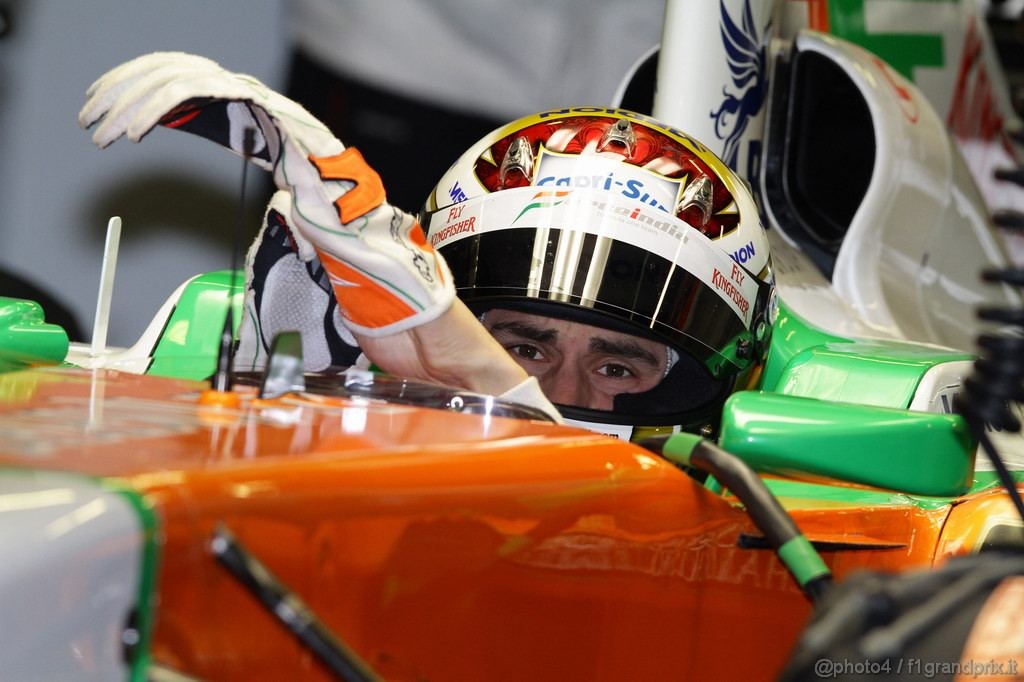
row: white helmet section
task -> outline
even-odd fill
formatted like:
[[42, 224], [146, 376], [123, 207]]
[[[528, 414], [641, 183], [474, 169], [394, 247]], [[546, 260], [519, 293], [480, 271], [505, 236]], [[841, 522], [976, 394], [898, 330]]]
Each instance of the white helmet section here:
[[[729, 255], [702, 233], [663, 209], [629, 198], [618, 192], [601, 189], [562, 189], [555, 185], [550, 189], [543, 185], [502, 190], [489, 196], [476, 197], [433, 214], [428, 229], [428, 240], [437, 249], [466, 238], [492, 231], [526, 226], [541, 229], [561, 229], [615, 239], [662, 256], [693, 275], [717, 292], [749, 329], [758, 290], [758, 282], [740, 267], [740, 258], [755, 265], [759, 262], [758, 246], [752, 238]], [[625, 172], [618, 175], [597, 173], [591, 177], [604, 185], [613, 177], [625, 177]], [[631, 168], [626, 164], [616, 163], [620, 169]], [[739, 230], [719, 241], [725, 242]], [[634, 174], [647, 172], [633, 168]]]
[[[555, 133], [541, 147], [533, 159], [531, 186], [535, 188], [534, 195], [516, 193], [522, 210], [530, 204], [522, 199], [535, 196], [535, 202], [565, 202], [572, 193], [576, 195], [562, 211], [567, 212], [572, 205], [582, 206], [582, 192], [591, 192], [591, 201], [597, 201], [596, 193], [600, 193], [608, 204], [602, 211], [612, 211], [617, 220], [605, 220], [595, 213], [578, 212], [571, 216], [583, 221], [598, 218], [604, 223], [599, 233], [597, 227], [579, 223], [556, 225], [601, 234], [632, 243], [636, 232], [663, 223], [663, 231], [680, 230], [684, 223], [675, 217], [675, 210], [693, 177], [669, 177], [680, 167], [666, 159], [653, 160], [642, 167], [626, 162], [622, 154], [585, 149], [580, 153], [564, 153], [563, 147], [570, 139]], [[707, 147], [685, 134], [652, 118], [632, 112], [613, 108], [581, 107], [544, 112], [510, 124], [493, 132], [467, 151], [442, 177], [426, 206], [427, 212], [490, 194], [475, 172], [477, 159], [484, 158], [499, 167], [503, 160], [491, 158], [491, 149], [496, 142], [534, 122], [603, 115], [627, 119], [666, 135], [690, 150], [715, 173], [728, 190], [733, 200], [717, 214], [734, 213], [740, 217], [738, 228], [719, 234], [709, 234], [709, 243], [729, 256], [731, 260], [759, 278], [768, 278], [769, 246], [750, 190]], [[452, 205], [450, 211], [437, 213], [428, 228], [428, 237], [436, 248], [455, 235], [470, 236], [481, 227], [477, 217]], [[680, 244], [676, 241], [650, 244], [658, 250], [654, 252], [671, 260]], [[495, 193], [500, 195], [510, 191], [506, 189]]]
[[[133, 677], [121, 636], [134, 609], [147, 607], [138, 600], [143, 579], [144, 522], [127, 498], [91, 478], [70, 474], [7, 468], [0, 476], [0, 543], [9, 549], [0, 565], [0, 597], [9, 616], [0, 621], [0, 667], [6, 680], [123, 680]], [[16, 411], [7, 412], [4, 427], [5, 447], [45, 460], [49, 444], [35, 441], [31, 428], [17, 429], [16, 422], [30, 423], [26, 409], [24, 418]], [[70, 405], [65, 409], [77, 419], [85, 408]]]

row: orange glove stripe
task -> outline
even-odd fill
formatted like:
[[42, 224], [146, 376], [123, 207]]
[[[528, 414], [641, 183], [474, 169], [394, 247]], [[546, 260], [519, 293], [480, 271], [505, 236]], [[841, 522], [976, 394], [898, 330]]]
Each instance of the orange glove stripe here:
[[426, 252], [430, 253], [434, 252], [432, 246], [427, 242], [426, 237], [418, 221], [416, 221], [411, 225], [407, 235], [410, 241]]
[[359, 151], [352, 147], [348, 147], [339, 155], [328, 157], [309, 157], [310, 162], [314, 164], [323, 180], [348, 180], [356, 183], [355, 187], [340, 197], [335, 203], [342, 224], [348, 223], [368, 213], [382, 204], [386, 197], [384, 186], [379, 175], [367, 164]]
[[[327, 253], [317, 249], [320, 260], [330, 276], [333, 288], [341, 313], [349, 320], [364, 327], [377, 328], [401, 321], [415, 314], [415, 310], [388, 290], [353, 268]], [[346, 284], [339, 284], [335, 280], [343, 280]]]

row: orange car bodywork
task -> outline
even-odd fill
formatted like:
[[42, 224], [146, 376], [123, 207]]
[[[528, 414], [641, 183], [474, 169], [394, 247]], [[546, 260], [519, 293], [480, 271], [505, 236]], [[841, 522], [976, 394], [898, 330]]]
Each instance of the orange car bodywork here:
[[[68, 470], [112, 480], [139, 491], [159, 519], [159, 568], [154, 592], [153, 660], [204, 679], [328, 679], [327, 673], [216, 561], [208, 548], [214, 524], [222, 523], [378, 673], [388, 679], [774, 679], [812, 608], [772, 551], [738, 545], [740, 537], [760, 535], [742, 509], [652, 453], [630, 443], [558, 425], [332, 397], [302, 396], [262, 402], [244, 388], [239, 409], [200, 406], [201, 383], [112, 372], [51, 368], [6, 374], [0, 382], [0, 460], [7, 466]], [[814, 485], [781, 500], [839, 579], [855, 569], [927, 566], [942, 552], [969, 550], [972, 522], [958, 520], [961, 538], [939, 537], [958, 500], [920, 500], [874, 491], [863, 505], [831, 499]]]

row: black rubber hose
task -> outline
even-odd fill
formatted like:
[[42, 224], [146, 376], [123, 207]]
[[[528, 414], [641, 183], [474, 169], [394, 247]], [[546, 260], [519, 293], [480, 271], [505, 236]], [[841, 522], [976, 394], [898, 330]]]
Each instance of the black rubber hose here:
[[712, 475], [738, 498], [755, 524], [792, 574], [803, 591], [813, 603], [818, 604], [831, 585], [831, 573], [817, 552], [802, 533], [792, 518], [758, 476], [744, 461], [708, 441], [688, 433], [679, 433], [647, 441], [644, 445], [673, 461], [697, 468]]
[[369, 666], [337, 637], [299, 598], [279, 581], [263, 564], [240, 545], [225, 527], [218, 525], [211, 542], [211, 548], [218, 561], [261, 602], [274, 617], [291, 631], [299, 641], [313, 652], [325, 667], [340, 679], [350, 682], [375, 682], [379, 679]]

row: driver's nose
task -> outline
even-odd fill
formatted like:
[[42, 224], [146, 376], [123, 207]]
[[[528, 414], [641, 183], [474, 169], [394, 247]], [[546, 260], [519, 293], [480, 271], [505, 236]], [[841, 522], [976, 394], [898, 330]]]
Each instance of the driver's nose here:
[[[557, 371], [548, 373], [539, 380], [541, 387], [548, 399], [557, 404], [583, 408], [607, 410], [611, 408], [610, 399], [604, 400], [605, 396], [595, 391], [586, 377], [563, 367]], [[608, 401], [608, 405], [602, 404]]]

